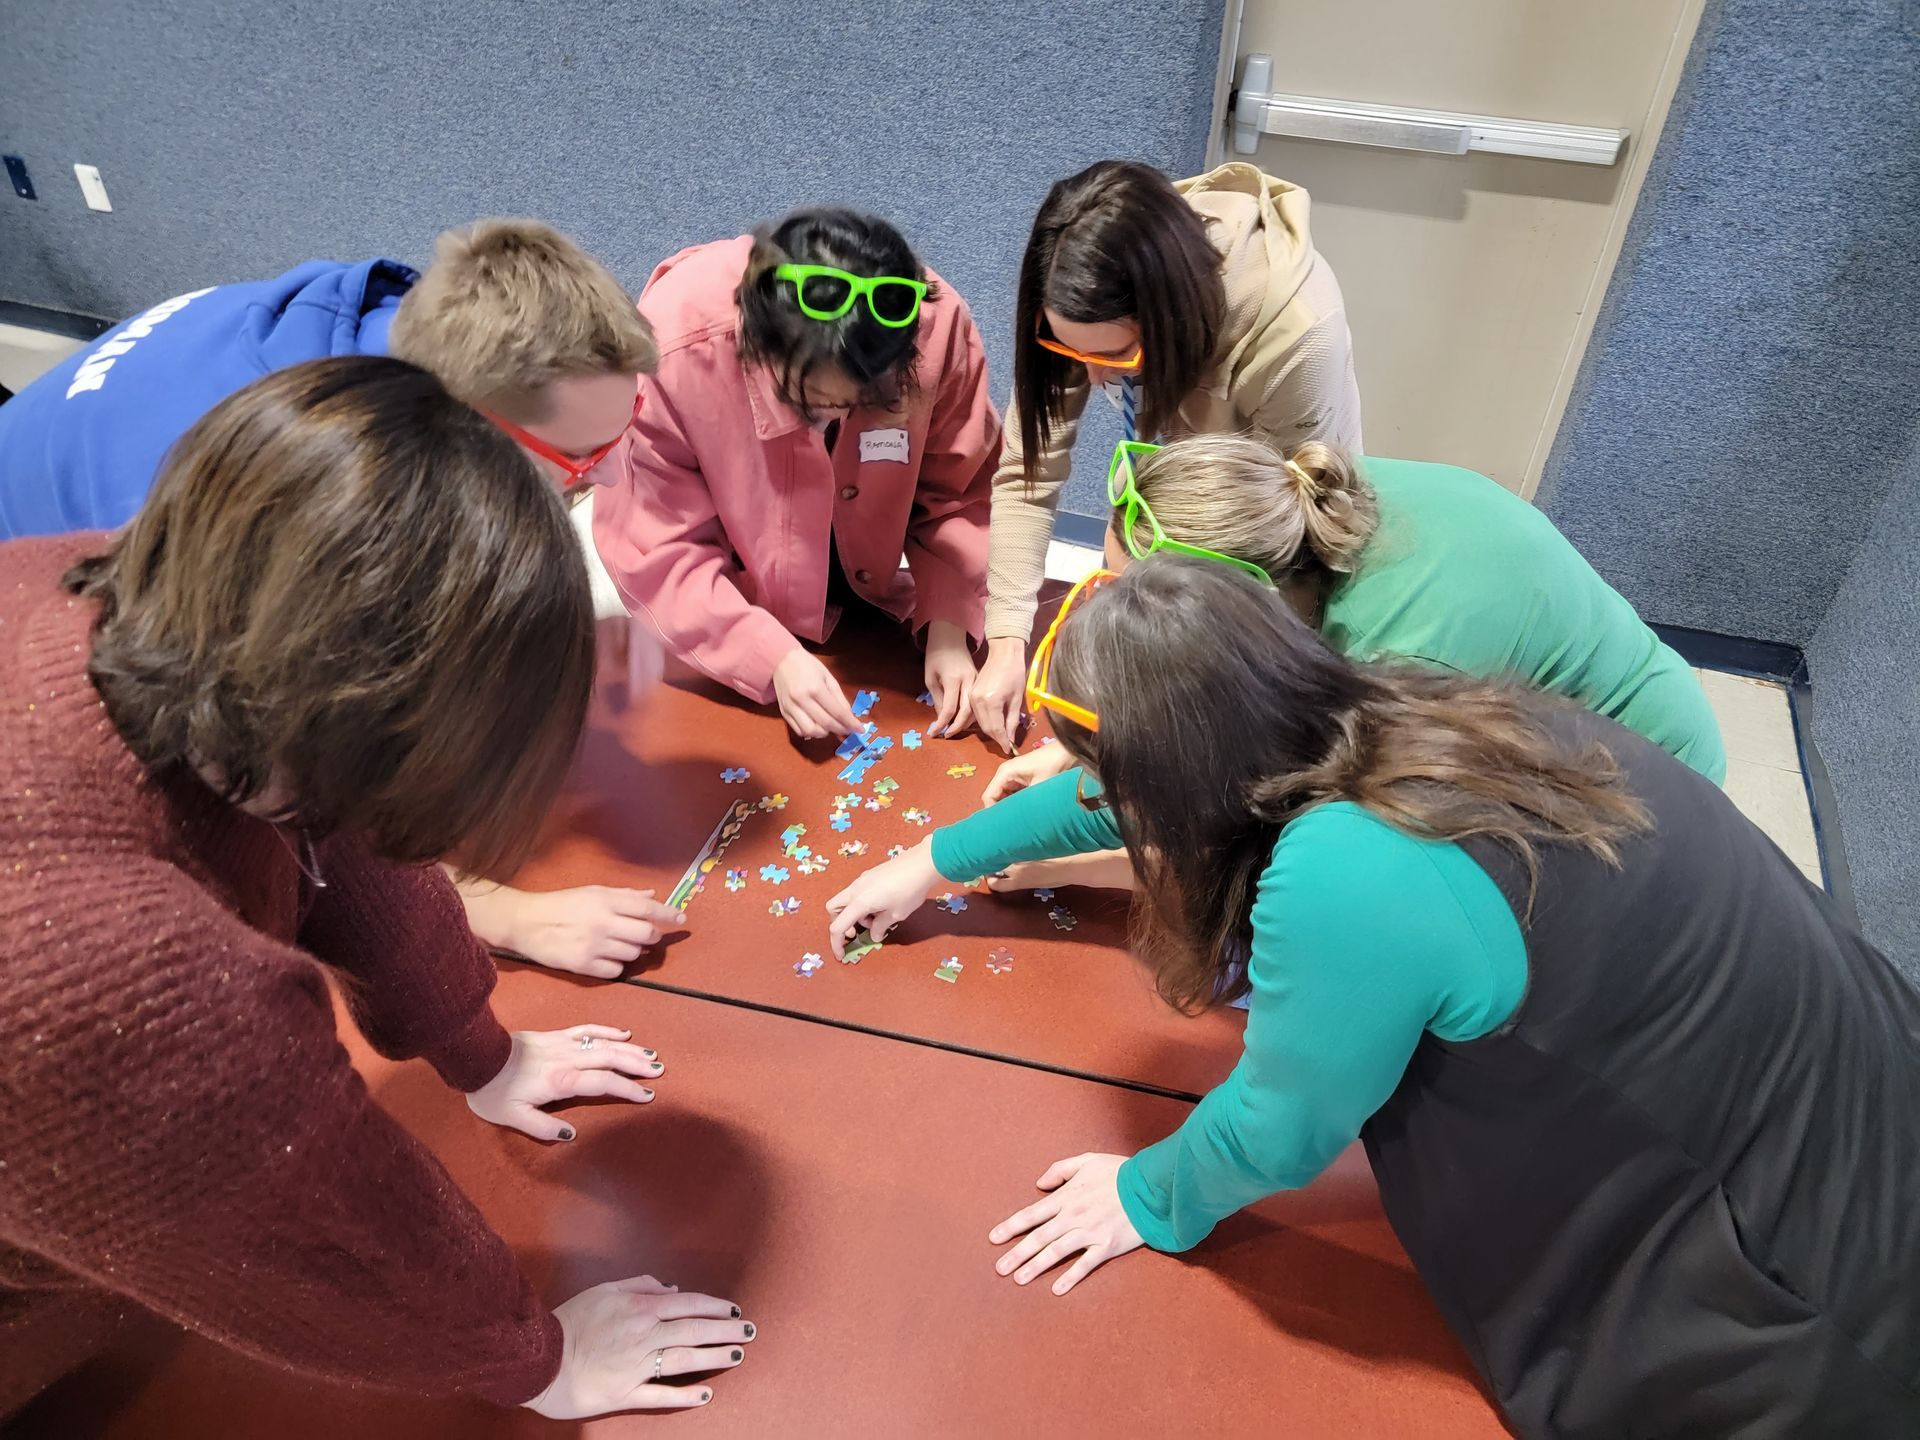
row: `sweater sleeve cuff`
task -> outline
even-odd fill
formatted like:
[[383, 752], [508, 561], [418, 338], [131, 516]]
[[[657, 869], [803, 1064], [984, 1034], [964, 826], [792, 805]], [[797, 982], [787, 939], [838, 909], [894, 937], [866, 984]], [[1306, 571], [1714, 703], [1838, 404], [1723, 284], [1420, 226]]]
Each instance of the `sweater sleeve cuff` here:
[[511, 1049], [511, 1039], [494, 1015], [489, 1005], [483, 1003], [463, 1029], [426, 1057], [447, 1084], [468, 1094], [483, 1087], [495, 1077], [505, 1065]]
[[1177, 1253], [1190, 1247], [1179, 1244], [1171, 1226], [1156, 1214], [1136, 1156], [1124, 1162], [1117, 1173], [1117, 1190], [1122, 1207], [1129, 1221], [1148, 1246], [1162, 1252]]
[[477, 1387], [474, 1393], [501, 1406], [518, 1407], [543, 1394], [557, 1376], [564, 1353], [564, 1333], [558, 1319], [550, 1312], [543, 1312], [538, 1318], [537, 1341], [527, 1354], [524, 1363], [496, 1383]]

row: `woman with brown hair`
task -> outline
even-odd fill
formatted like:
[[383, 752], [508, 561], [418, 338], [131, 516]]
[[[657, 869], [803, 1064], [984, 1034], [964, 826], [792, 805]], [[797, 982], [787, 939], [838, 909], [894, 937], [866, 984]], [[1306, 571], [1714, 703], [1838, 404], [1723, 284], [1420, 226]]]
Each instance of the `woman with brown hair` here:
[[5, 660], [0, 669], [0, 1329], [0, 1415], [100, 1346], [121, 1314], [140, 1306], [265, 1361], [343, 1383], [429, 1392], [467, 1391], [557, 1417], [704, 1403], [711, 1391], [656, 1382], [737, 1363], [752, 1332], [729, 1302], [674, 1292], [645, 1277], [592, 1288], [550, 1311], [537, 1300], [503, 1244], [428, 1152], [375, 1105], [338, 1042], [323, 964], [338, 972], [354, 1020], [382, 1055], [426, 1058], [481, 1118], [548, 1140], [572, 1140], [573, 1125], [542, 1107], [578, 1096], [650, 1101], [659, 1059], [608, 1026], [507, 1034], [487, 1003], [495, 975], [436, 859], [486, 870], [519, 855], [572, 756], [592, 685], [592, 622], [584, 565], [559, 497], [509, 439], [422, 369], [389, 358], [348, 357], [303, 363], [262, 378], [214, 406], [173, 448], [149, 500], [126, 529], [0, 545]]
[[1909, 1118], [1920, 1083], [1920, 997], [1713, 784], [1616, 723], [1537, 692], [1409, 668], [1359, 666], [1325, 647], [1273, 590], [1214, 561], [1161, 555], [1078, 590], [1037, 652], [1028, 699], [1050, 710], [1062, 743], [1083, 766], [940, 832], [831, 900], [836, 946], [863, 925], [879, 936], [919, 907], [929, 890], [1024, 859], [1123, 844], [1143, 878], [1137, 947], [1168, 1001], [1189, 1010], [1250, 993], [1244, 1056], [1174, 1134], [1133, 1156], [1087, 1154], [1060, 1161], [1037, 1182], [1048, 1194], [992, 1229], [1000, 1272], [1023, 1284], [1070, 1260], [1055, 1293], [1139, 1245], [1183, 1252], [1241, 1206], [1308, 1182], [1358, 1135], [1366, 1144], [1389, 1220], [1513, 1426], [1524, 1436], [1916, 1434], [1920, 1418], [1920, 1139]]
[[1164, 440], [1192, 434], [1250, 432], [1286, 450], [1317, 439], [1362, 452], [1360, 407], [1344, 300], [1334, 272], [1312, 243], [1307, 191], [1240, 161], [1176, 183], [1147, 165], [1110, 159], [1053, 186], [1035, 219], [1020, 270], [1017, 293], [1014, 391], [993, 490], [985, 660], [973, 696], [982, 732], [1011, 752], [1020, 719], [1025, 657], [1056, 511], [1088, 397], [1100, 389], [1120, 413], [1125, 439]]

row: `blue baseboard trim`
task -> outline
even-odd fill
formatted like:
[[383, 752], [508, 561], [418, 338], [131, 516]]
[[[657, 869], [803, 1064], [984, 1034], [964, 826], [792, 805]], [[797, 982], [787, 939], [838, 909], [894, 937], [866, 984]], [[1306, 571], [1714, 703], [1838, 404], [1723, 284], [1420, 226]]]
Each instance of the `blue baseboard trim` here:
[[119, 322], [12, 301], [0, 300], [0, 323], [8, 324], [85, 341], [96, 338]]
[[1060, 510], [1056, 515], [1054, 538], [1063, 542], [1083, 546], [1097, 550], [1103, 549], [1107, 527], [1107, 515], [1089, 516]]

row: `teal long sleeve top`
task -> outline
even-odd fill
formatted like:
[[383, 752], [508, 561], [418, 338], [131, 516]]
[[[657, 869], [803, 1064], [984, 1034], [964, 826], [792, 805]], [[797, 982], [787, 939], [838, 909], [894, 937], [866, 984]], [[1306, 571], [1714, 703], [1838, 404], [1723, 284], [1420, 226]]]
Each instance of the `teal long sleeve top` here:
[[[1251, 990], [1243, 1052], [1229, 1078], [1204, 1097], [1176, 1132], [1128, 1159], [1119, 1172], [1119, 1193], [1127, 1215], [1147, 1245], [1176, 1252], [1197, 1244], [1225, 1216], [1271, 1193], [1307, 1184], [1356, 1138], [1364, 1122], [1392, 1094], [1424, 1032], [1460, 1042], [1490, 1034], [1512, 1015], [1526, 990], [1526, 952], [1518, 921], [1496, 885], [1459, 845], [1408, 836], [1355, 804], [1337, 801], [1308, 810], [1283, 828], [1258, 886], [1252, 913]], [[1022, 861], [1113, 849], [1121, 840], [1110, 812], [1085, 808], [1077, 799], [1079, 772], [1070, 770], [933, 834], [931, 855], [941, 875], [958, 884]]]

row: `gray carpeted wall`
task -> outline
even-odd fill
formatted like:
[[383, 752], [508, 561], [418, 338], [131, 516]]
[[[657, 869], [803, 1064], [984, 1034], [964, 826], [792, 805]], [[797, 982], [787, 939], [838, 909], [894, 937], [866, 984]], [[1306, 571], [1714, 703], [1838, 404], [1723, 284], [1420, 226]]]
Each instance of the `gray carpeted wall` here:
[[1836, 789], [1851, 880], [1869, 934], [1920, 980], [1920, 784], [1920, 436], [1916, 439], [1838, 592], [1806, 651], [1814, 682], [1816, 739]]
[[[0, 188], [0, 298], [115, 318], [204, 283], [271, 274], [307, 258], [385, 255], [422, 262], [438, 229], [489, 213], [537, 214], [576, 235], [637, 292], [655, 262], [685, 245], [741, 232], [803, 203], [846, 202], [888, 217], [971, 303], [986, 340], [997, 396], [1010, 382], [1013, 279], [1029, 223], [1049, 184], [1100, 157], [1125, 154], [1185, 175], [1203, 167], [1223, 0], [1039, 0], [1030, 4], [901, 0], [840, 5], [684, 0], [346, 0], [292, 4], [221, 0], [8, 0], [0, 17], [0, 149], [26, 157], [42, 198], [31, 204]], [[116, 209], [110, 216], [86, 211], [71, 169], [76, 160], [99, 165]], [[1081, 464], [1074, 496], [1089, 513], [1104, 465]]]
[[1649, 619], [1804, 647], [1812, 676], [1818, 744], [1833, 780], [1864, 927], [1912, 973], [1920, 974], [1920, 492], [1920, 22], [1920, 0], [1710, 0], [1538, 500], [1547, 512]]

